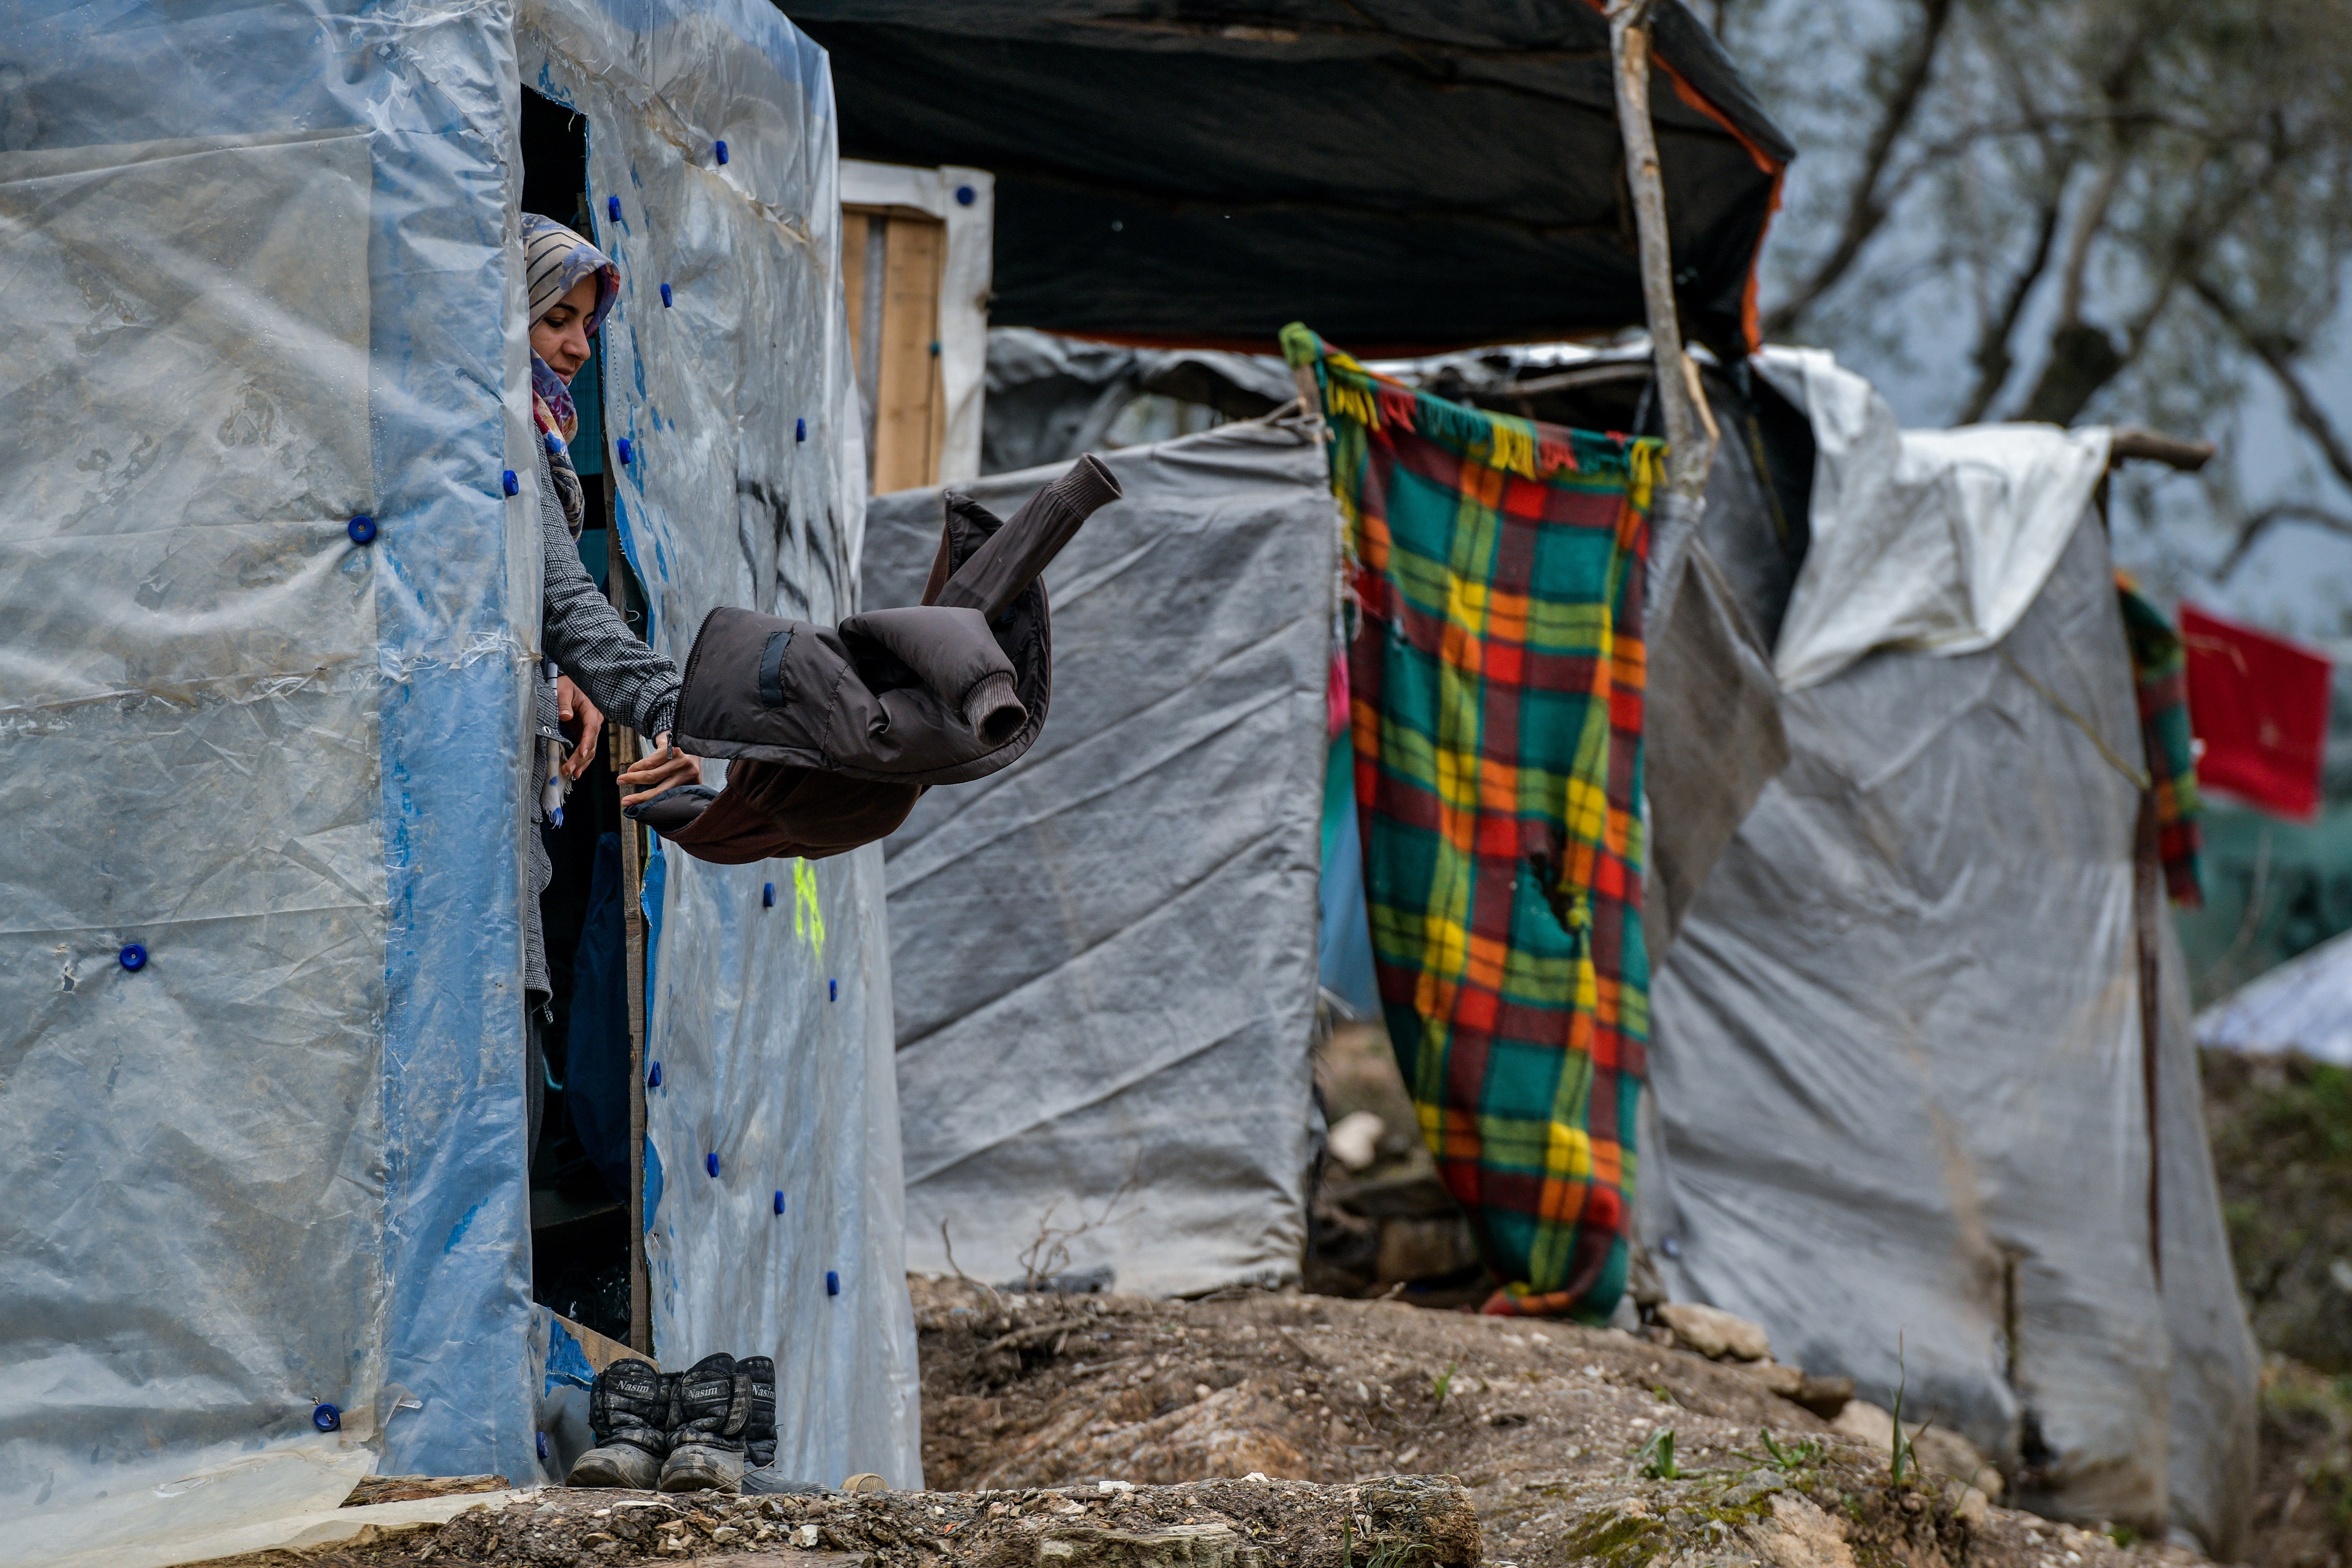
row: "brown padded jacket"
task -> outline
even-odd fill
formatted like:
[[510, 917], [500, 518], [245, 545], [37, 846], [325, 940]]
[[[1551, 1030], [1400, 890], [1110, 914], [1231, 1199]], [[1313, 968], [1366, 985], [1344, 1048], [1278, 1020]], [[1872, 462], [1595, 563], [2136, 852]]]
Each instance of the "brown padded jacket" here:
[[674, 724], [675, 743], [692, 755], [730, 758], [727, 788], [714, 799], [649, 803], [644, 816], [669, 841], [695, 857], [727, 864], [775, 856], [826, 857], [882, 838], [903, 822], [926, 787], [982, 779], [1018, 760], [1043, 729], [1051, 694], [1050, 621], [1041, 571], [1093, 511], [1120, 494], [1115, 477], [1089, 455], [1003, 522], [968, 497], [947, 495], [940, 553], [922, 605], [854, 615], [832, 629], [724, 607], [707, 616], [688, 657]]

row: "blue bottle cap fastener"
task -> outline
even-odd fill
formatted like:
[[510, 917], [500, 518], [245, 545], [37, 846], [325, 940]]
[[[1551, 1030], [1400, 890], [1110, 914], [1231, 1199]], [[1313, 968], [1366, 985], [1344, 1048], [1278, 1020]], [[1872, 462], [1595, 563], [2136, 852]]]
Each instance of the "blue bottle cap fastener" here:
[[775, 901], [775, 891], [773, 883], [763, 883], [762, 897], [762, 907], [773, 907]]
[[975, 203], [977, 193], [971, 184], [961, 184], [955, 188], [954, 198], [960, 205], [970, 206]]
[[839, 1292], [839, 1283], [837, 1272], [828, 1270], [825, 1277], [826, 1284], [826, 1291], [829, 1296], [837, 1296]]
[[706, 1168], [709, 1176], [715, 1179], [719, 1174], [720, 1163], [719, 1155], [714, 1151], [706, 1155]]
[[828, 978], [828, 1001], [837, 1001], [838, 995], [837, 979]]
[[608, 196], [606, 206], [609, 219], [616, 224], [621, 218], [621, 206], [620, 198], [615, 194]]
[[142, 968], [148, 961], [148, 952], [141, 944], [131, 943], [121, 947], [118, 956], [121, 967], [127, 971], [135, 972]]
[[782, 1216], [785, 1211], [785, 1196], [780, 1189], [773, 1193], [773, 1213], [777, 1216]]
[[665, 308], [671, 308], [673, 301], [673, 294], [672, 286], [667, 282], [660, 286], [660, 294]]
[[371, 543], [376, 536], [377, 528], [374, 518], [364, 515], [352, 517], [347, 525], [347, 534], [354, 544], [364, 546]]
[[797, 418], [795, 423], [795, 442], [804, 442], [806, 438], [806, 423], [804, 418]]
[[315, 1405], [311, 1418], [313, 1426], [321, 1432], [333, 1432], [341, 1429], [341, 1410], [332, 1403], [322, 1402]]
[[624, 465], [631, 465], [633, 457], [633, 443], [629, 438], [622, 437], [616, 441], [618, 461]]
[[647, 1088], [660, 1088], [662, 1082], [662, 1073], [660, 1061], [651, 1063], [647, 1080]]
[[716, 162], [722, 166], [729, 162], [729, 152], [727, 144], [722, 139], [715, 142], [715, 151]]
[[505, 495], [510, 497], [518, 496], [520, 489], [518, 475], [512, 470], [504, 470], [502, 476], [502, 486]]

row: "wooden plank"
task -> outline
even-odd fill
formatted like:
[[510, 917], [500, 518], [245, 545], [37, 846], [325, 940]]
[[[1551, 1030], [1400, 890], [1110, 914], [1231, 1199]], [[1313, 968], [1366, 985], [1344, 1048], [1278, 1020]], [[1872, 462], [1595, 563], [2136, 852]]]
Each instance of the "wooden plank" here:
[[862, 213], [845, 209], [841, 269], [853, 366], [858, 363], [858, 351], [864, 322], [863, 303], [866, 277], [866, 249], [879, 221]]
[[591, 1367], [600, 1373], [615, 1361], [631, 1357], [642, 1357], [642, 1353], [561, 1315], [551, 1313], [551, 1317], [578, 1341]]
[[945, 246], [945, 225], [936, 221], [892, 219], [887, 227], [873, 466], [873, 488], [877, 494], [931, 485], [937, 470], [940, 391], [937, 344], [939, 299]]

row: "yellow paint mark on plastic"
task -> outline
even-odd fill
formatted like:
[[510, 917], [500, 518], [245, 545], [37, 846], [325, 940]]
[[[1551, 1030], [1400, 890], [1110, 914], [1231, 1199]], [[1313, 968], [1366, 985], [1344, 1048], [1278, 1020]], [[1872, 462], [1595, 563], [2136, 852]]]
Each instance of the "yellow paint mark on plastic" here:
[[814, 955], [821, 958], [825, 935], [814, 867], [808, 861], [796, 859], [792, 862], [795, 894], [794, 920], [794, 936], [808, 939]]

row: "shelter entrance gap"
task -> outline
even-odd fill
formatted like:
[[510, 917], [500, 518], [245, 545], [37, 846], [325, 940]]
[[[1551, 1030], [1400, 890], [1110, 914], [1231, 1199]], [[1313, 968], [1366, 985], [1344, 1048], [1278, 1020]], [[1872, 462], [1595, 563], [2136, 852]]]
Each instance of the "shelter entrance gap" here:
[[[647, 1351], [639, 1207], [643, 1182], [643, 1014], [631, 999], [641, 995], [645, 929], [638, 907], [645, 852], [641, 829], [622, 816], [616, 776], [635, 754], [636, 737], [609, 716], [589, 767], [572, 788], [561, 823], [541, 826], [553, 876], [540, 902], [554, 1015], [542, 1024], [544, 1110], [541, 1137], [530, 1173], [533, 1299], [582, 1327]], [[615, 539], [612, 475], [601, 415], [602, 333], [571, 387], [581, 424], [571, 449], [585, 496], [587, 522], [578, 544], [584, 565], [633, 628], [642, 632], [645, 596]], [[522, 210], [555, 218], [593, 241], [598, 237], [588, 186], [588, 120], [563, 105], [526, 89], [521, 92]]]

